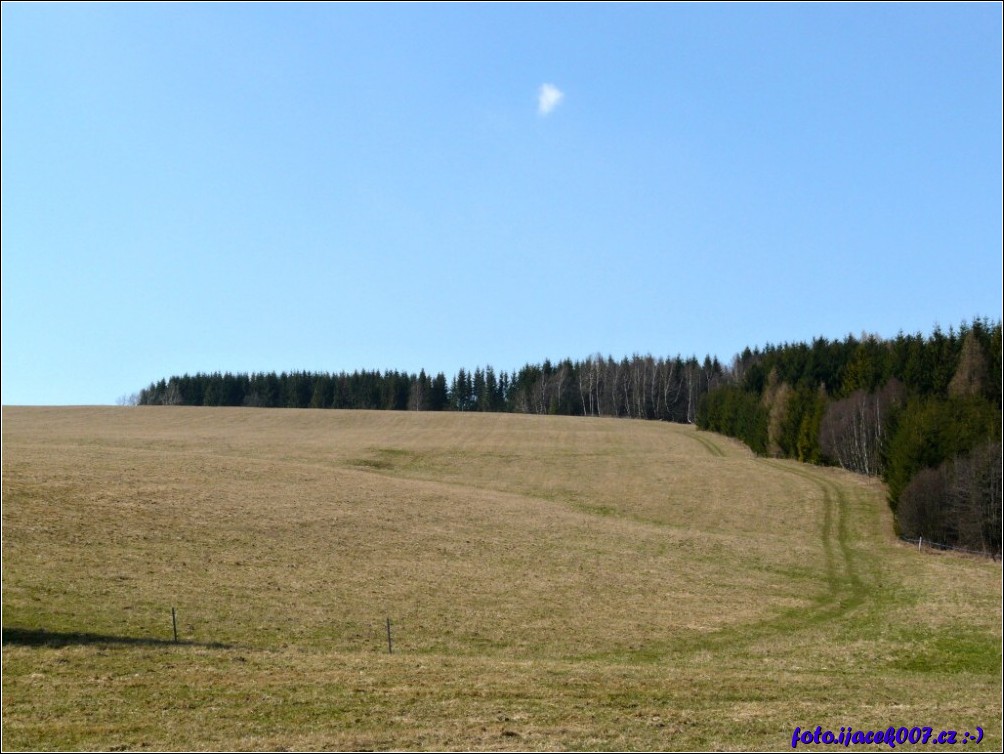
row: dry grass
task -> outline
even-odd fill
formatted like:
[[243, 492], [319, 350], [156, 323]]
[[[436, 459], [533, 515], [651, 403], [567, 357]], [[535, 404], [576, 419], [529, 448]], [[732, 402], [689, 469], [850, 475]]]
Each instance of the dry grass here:
[[[981, 750], [1001, 747], [1001, 570], [984, 560], [922, 554], [895, 542], [881, 489], [869, 480], [829, 470], [759, 459], [731, 440], [661, 423], [558, 417], [149, 407], [149, 408], [3, 408], [3, 748], [162, 749], [627, 749], [788, 747], [794, 726], [868, 729], [896, 725], [987, 731]], [[171, 644], [171, 606], [178, 608], [180, 645]], [[385, 617], [392, 618], [396, 653], [387, 655]]]

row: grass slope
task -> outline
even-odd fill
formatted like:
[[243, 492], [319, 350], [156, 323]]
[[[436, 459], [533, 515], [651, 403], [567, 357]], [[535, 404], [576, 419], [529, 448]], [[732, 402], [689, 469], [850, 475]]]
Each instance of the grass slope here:
[[[8, 749], [788, 749], [794, 729], [926, 727], [986, 733], [977, 750], [1001, 749], [1001, 569], [986, 561], [918, 552], [895, 541], [882, 490], [874, 481], [832, 470], [755, 458], [739, 443], [682, 426], [621, 420], [526, 416], [142, 407], [138, 408], [3, 408], [3, 748]], [[391, 618], [395, 653], [387, 654], [385, 620]], [[171, 606], [177, 608], [179, 643], [172, 642]]]

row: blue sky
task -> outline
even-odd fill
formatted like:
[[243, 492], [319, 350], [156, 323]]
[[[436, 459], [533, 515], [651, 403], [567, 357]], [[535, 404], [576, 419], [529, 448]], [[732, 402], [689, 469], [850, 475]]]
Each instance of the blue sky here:
[[[388, 369], [440, 371], [490, 364], [500, 371], [563, 357], [713, 354], [727, 363], [742, 347], [868, 332], [890, 337], [1002, 314], [1002, 15], [1000, 3], [924, 5], [646, 5], [3, 4], [2, 17], [2, 400], [4, 404], [102, 404], [164, 377], [185, 372]], [[554, 87], [546, 113], [539, 102], [543, 85]]]

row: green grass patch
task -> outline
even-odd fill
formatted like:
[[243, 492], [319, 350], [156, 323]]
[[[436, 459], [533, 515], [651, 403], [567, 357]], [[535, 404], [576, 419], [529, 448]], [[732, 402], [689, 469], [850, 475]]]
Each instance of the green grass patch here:
[[906, 646], [898, 651], [891, 666], [901, 670], [937, 675], [963, 673], [989, 676], [1000, 672], [1002, 663], [1001, 642], [999, 638], [981, 634], [962, 626], [941, 629], [933, 632], [916, 632], [904, 642]]

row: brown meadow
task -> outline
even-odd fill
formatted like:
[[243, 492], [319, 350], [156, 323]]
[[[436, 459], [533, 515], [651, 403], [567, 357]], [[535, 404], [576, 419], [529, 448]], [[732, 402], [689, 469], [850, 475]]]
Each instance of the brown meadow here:
[[[986, 732], [978, 750], [1001, 749], [1001, 572], [999, 563], [917, 550], [896, 541], [881, 484], [836, 470], [757, 458], [735, 441], [685, 426], [627, 420], [494, 414], [183, 408], [3, 408], [3, 749], [789, 749], [794, 727], [868, 730], [899, 726]], [[176, 608], [178, 643], [174, 642], [170, 608]], [[388, 653], [386, 619], [391, 621], [393, 653]]]

